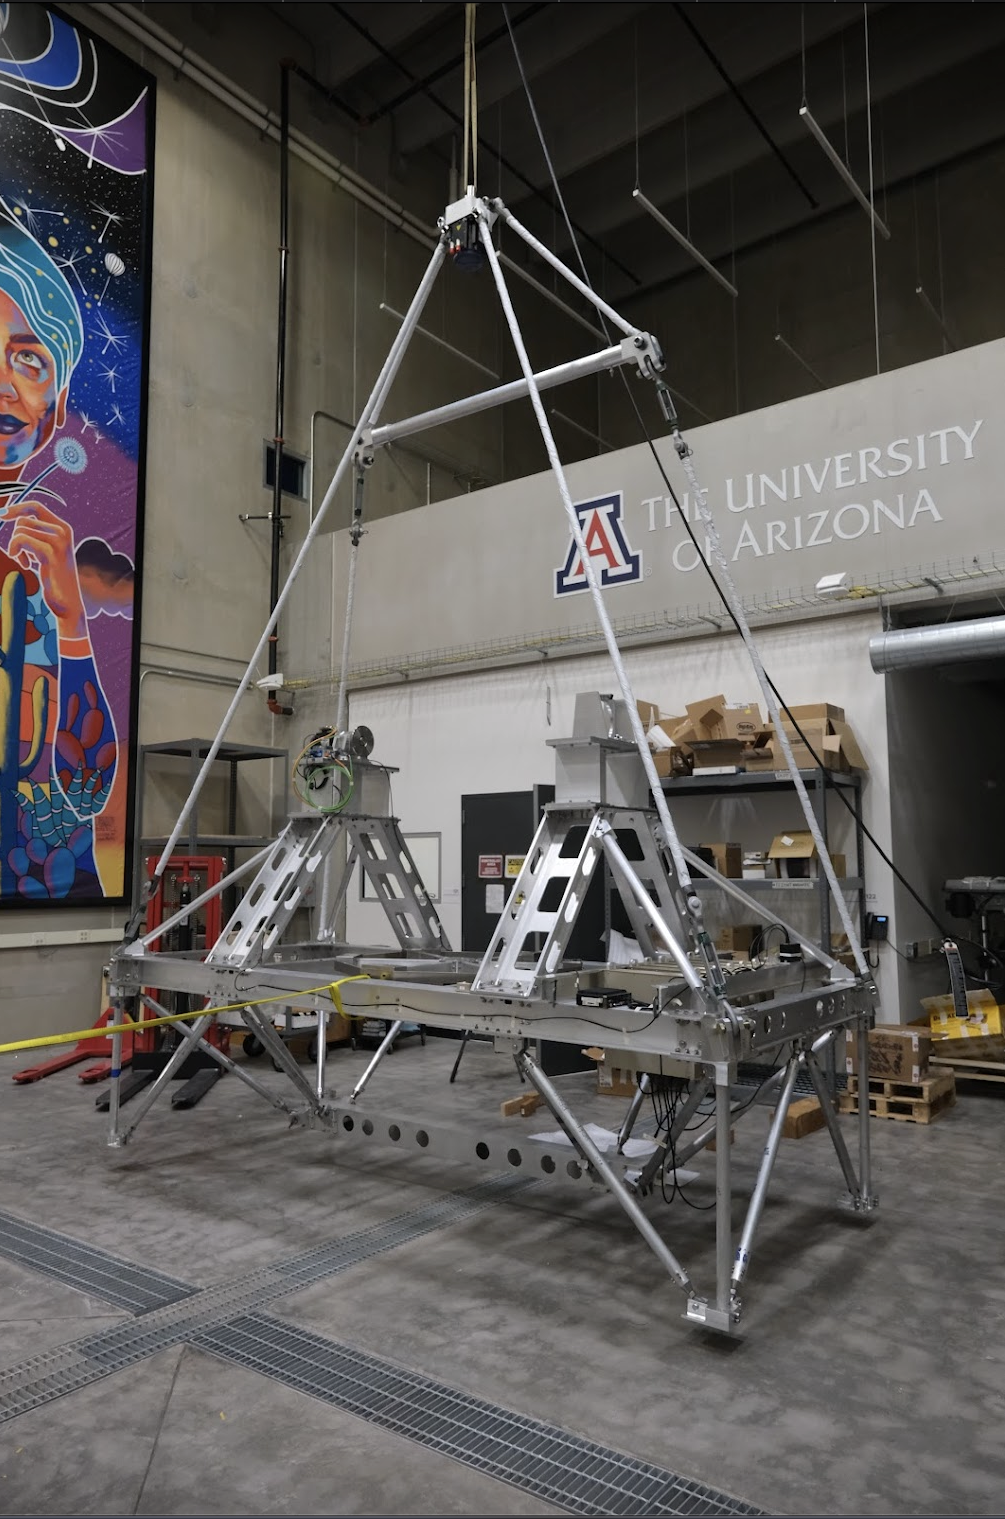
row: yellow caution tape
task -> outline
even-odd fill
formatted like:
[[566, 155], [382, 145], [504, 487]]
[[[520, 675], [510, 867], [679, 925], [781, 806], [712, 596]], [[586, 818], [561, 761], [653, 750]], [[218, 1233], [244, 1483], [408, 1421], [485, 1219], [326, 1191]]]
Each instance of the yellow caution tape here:
[[[189, 1020], [276, 1002], [289, 1002], [293, 988], [281, 995], [246, 1000], [232, 1004], [204, 1008], [191, 1012], [174, 1014], [147, 1020], [67, 1032], [0, 1044], [0, 1054], [8, 1053], [124, 1033], [131, 1033]], [[339, 1013], [345, 1016], [339, 988], [344, 982], [370, 978], [364, 974], [346, 977], [326, 985], [295, 991], [295, 995], [300, 996], [327, 993]]]

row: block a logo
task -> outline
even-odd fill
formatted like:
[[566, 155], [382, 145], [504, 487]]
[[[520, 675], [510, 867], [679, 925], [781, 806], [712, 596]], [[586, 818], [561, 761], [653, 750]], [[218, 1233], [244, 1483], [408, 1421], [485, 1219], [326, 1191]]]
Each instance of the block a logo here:
[[[640, 581], [642, 577], [642, 555], [632, 550], [626, 536], [622, 517], [623, 499], [620, 491], [614, 494], [575, 505], [588, 555], [594, 563], [602, 588]], [[588, 588], [582, 557], [575, 541], [570, 534], [569, 548], [563, 566], [555, 572], [555, 595], [577, 592]]]

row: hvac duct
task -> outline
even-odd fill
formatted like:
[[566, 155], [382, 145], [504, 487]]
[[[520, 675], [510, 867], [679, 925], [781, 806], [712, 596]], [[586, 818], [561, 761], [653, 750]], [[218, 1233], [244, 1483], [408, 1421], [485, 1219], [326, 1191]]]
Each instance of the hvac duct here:
[[870, 638], [869, 653], [873, 670], [879, 673], [894, 673], [905, 669], [968, 661], [1005, 654], [1005, 615], [966, 622], [950, 623], [883, 633]]

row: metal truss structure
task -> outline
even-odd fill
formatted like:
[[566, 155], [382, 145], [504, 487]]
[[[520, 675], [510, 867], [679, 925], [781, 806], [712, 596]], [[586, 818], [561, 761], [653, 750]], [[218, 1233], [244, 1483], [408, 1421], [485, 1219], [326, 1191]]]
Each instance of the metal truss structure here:
[[[664, 361], [655, 338], [632, 327], [518, 223], [503, 204], [469, 192], [440, 218], [440, 239], [328, 492], [156, 870], [163, 871], [331, 500], [350, 467], [360, 484], [377, 448], [403, 436], [520, 396], [532, 402], [619, 684], [621, 698], [579, 697], [573, 736], [555, 741], [556, 791], [481, 960], [454, 953], [390, 808], [387, 771], [365, 759], [354, 762], [355, 789], [342, 810], [293, 815], [275, 842], [151, 933], [141, 934], [138, 918], [110, 964], [110, 986], [121, 1021], [146, 1010], [171, 1018], [149, 988], [172, 990], [205, 1003], [191, 1022], [177, 1021], [178, 1042], [160, 1075], [124, 1115], [113, 1073], [109, 1143], [124, 1145], [187, 1057], [198, 1048], [294, 1121], [478, 1163], [532, 1166], [543, 1177], [595, 1183], [609, 1191], [686, 1296], [686, 1318], [724, 1333], [738, 1332], [741, 1290], [796, 1081], [805, 1073], [820, 1099], [853, 1211], [872, 1212], [868, 1104], [860, 1105], [857, 1165], [851, 1159], [822, 1067], [829, 1045], [846, 1027], [858, 1028], [860, 1070], [867, 1069], [866, 1035], [875, 1015], [876, 991], [782, 727], [775, 700], [739, 607], [738, 627], [748, 647], [855, 959], [854, 970], [783, 922], [795, 957], [740, 965], [721, 962], [708, 932], [692, 870], [709, 878], [758, 918], [781, 919], [679, 843], [540, 397], [543, 388], [626, 364], [655, 384], [728, 597], [736, 593], [661, 374]], [[539, 1093], [576, 1153], [516, 1144], [504, 1150], [463, 1128], [381, 1116], [359, 1100], [404, 1020], [490, 1037]], [[397, 423], [379, 424], [384, 401], [444, 258], [462, 248], [487, 259], [520, 361], [523, 379]], [[583, 295], [622, 336], [602, 351], [536, 375], [530, 365], [493, 241], [493, 225], [500, 219]], [[540, 1064], [540, 1038], [577, 1045], [603, 1043], [612, 1058], [645, 1072], [624, 1116], [615, 1153], [603, 1153]], [[643, 1204], [667, 1168], [679, 1165], [715, 1140], [716, 1281], [705, 1291], [693, 1281]], [[632, 967], [567, 961], [568, 943], [591, 880], [606, 864], [644, 958]], [[775, 1112], [738, 1242], [732, 1230], [731, 1125], [753, 1106], [750, 1087], [736, 1081], [741, 1063], [763, 1067], [755, 1099], [772, 1100]], [[333, 1007], [352, 1016], [389, 1019], [389, 1032], [348, 1099], [337, 1101], [327, 1088], [325, 1025]], [[210, 953], [165, 953], [154, 948], [178, 922], [253, 871], [253, 878]], [[364, 871], [394, 934], [392, 949], [349, 946], [334, 938], [340, 909], [356, 868]], [[672, 1123], [641, 1170], [631, 1170], [623, 1152], [648, 1090], [661, 1084], [679, 1097]], [[205, 1038], [214, 1019], [246, 1027], [266, 1048], [290, 1085], [280, 1094]], [[288, 1008], [317, 1018], [317, 1061], [312, 1080], [279, 1037], [266, 1006], [278, 996]], [[315, 939], [296, 942], [290, 928], [312, 885], [322, 904]], [[337, 728], [344, 724], [352, 578], [359, 541], [361, 487], [357, 498]]]

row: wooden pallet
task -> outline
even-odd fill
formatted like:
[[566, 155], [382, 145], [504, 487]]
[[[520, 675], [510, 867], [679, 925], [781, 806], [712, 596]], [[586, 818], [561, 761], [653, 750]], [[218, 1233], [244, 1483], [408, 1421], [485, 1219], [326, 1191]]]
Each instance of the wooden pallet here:
[[1005, 1061], [941, 1057], [933, 1055], [930, 1059], [930, 1065], [953, 1073], [957, 1080], [975, 1080], [1001, 1084], [1005, 1082]]
[[[951, 1071], [931, 1076], [918, 1084], [871, 1078], [868, 1083], [869, 1112], [874, 1116], [924, 1124], [928, 1124], [956, 1103], [955, 1076]], [[857, 1077], [849, 1075], [847, 1091], [838, 1098], [838, 1110], [843, 1113], [857, 1113], [859, 1098]]]

